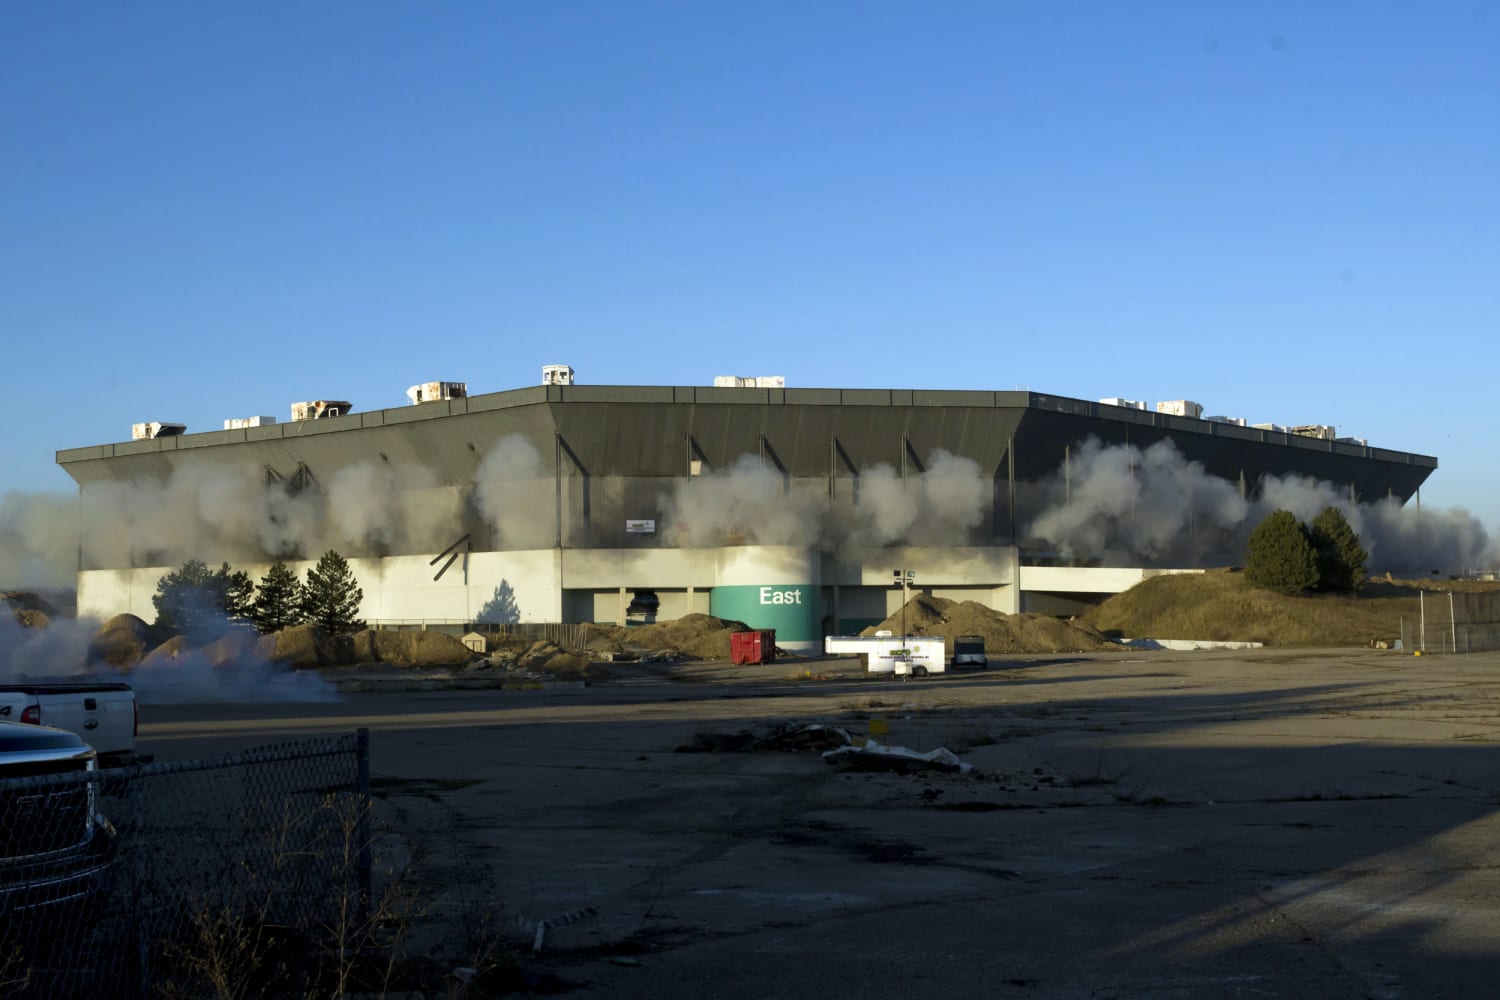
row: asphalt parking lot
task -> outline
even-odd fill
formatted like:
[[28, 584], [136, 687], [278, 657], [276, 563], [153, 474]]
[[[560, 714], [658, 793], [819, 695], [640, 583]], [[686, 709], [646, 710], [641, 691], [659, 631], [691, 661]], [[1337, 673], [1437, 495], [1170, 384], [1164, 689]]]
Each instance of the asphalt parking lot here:
[[[585, 687], [514, 690], [412, 690], [401, 680], [376, 678], [334, 703], [143, 708], [140, 749], [177, 760], [368, 726], [388, 853], [420, 856], [436, 920], [489, 915], [494, 932], [525, 955], [539, 982], [575, 984], [584, 995], [678, 997], [857, 996], [1430, 998], [1495, 996], [1500, 962], [1500, 879], [1494, 859], [1500, 843], [1500, 654], [1418, 658], [1385, 651], [1272, 651], [1069, 655], [1008, 661], [987, 672], [900, 682], [858, 676], [846, 664], [678, 665]], [[817, 751], [679, 751], [784, 721], [831, 724], [920, 752], [946, 745], [974, 768], [969, 773], [852, 771], [828, 765]], [[541, 950], [532, 956], [537, 921], [546, 922]]]

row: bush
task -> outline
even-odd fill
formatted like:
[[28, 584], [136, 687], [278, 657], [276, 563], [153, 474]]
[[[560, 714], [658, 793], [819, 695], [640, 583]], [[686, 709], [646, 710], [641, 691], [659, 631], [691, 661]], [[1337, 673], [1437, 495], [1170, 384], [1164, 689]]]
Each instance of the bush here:
[[1319, 582], [1318, 558], [1306, 529], [1289, 511], [1279, 510], [1271, 514], [1254, 529], [1249, 538], [1245, 572], [1247, 580], [1254, 586], [1284, 594], [1296, 594], [1316, 588]]

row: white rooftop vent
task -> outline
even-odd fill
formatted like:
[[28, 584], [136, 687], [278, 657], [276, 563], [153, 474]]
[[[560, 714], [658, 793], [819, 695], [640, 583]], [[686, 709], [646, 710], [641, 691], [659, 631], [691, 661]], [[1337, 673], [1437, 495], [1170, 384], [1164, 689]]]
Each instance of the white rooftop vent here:
[[132, 440], [142, 440], [181, 435], [186, 432], [186, 425], [181, 423], [157, 422], [144, 422], [132, 424]]
[[456, 398], [463, 398], [467, 396], [466, 382], [434, 381], [411, 386], [405, 391], [412, 405]]
[[1201, 419], [1203, 408], [1201, 404], [1188, 400], [1171, 400], [1157, 403], [1156, 412], [1166, 414], [1197, 419]]
[[1148, 410], [1146, 402], [1127, 399], [1120, 397], [1108, 397], [1098, 400], [1102, 404], [1142, 411]]
[[780, 375], [768, 376], [734, 376], [715, 376], [714, 381], [714, 387], [785, 388], [785, 377]]
[[542, 385], [574, 385], [575, 374], [574, 369], [567, 365], [543, 365], [542, 370]]
[[314, 400], [316, 401], [300, 402], [291, 404], [291, 421], [300, 421], [329, 418], [349, 414], [352, 410], [352, 405], [349, 401], [329, 400]]
[[274, 416], [261, 415], [244, 418], [229, 418], [224, 421], [224, 430], [242, 429], [273, 425], [277, 422]]

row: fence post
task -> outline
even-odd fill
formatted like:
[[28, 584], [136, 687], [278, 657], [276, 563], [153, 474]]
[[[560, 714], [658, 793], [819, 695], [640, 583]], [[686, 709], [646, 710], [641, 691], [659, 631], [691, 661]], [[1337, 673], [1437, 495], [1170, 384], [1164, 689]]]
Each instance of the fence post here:
[[1450, 627], [1453, 645], [1453, 652], [1456, 656], [1458, 652], [1457, 645], [1456, 614], [1454, 607], [1454, 599], [1453, 592], [1449, 591], [1450, 617]]
[[357, 839], [357, 868], [359, 909], [360, 921], [365, 922], [369, 921], [372, 892], [371, 795], [368, 728], [360, 727], [356, 734], [357, 758], [357, 814], [355, 835]]

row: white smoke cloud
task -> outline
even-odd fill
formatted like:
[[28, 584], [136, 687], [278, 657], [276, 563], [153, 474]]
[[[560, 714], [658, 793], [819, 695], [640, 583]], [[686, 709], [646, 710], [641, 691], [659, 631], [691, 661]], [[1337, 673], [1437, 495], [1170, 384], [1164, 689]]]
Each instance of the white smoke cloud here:
[[497, 548], [504, 549], [546, 547], [553, 544], [556, 534], [554, 482], [551, 471], [546, 468], [537, 449], [521, 434], [511, 434], [499, 439], [481, 460], [475, 474], [475, 501], [479, 511], [492, 528]]
[[0, 589], [74, 587], [78, 568], [78, 539], [79, 509], [76, 497], [66, 494], [24, 494], [12, 492], [0, 497]]
[[668, 543], [688, 547], [706, 547], [732, 543], [818, 547], [848, 555], [897, 544], [962, 545], [982, 522], [991, 485], [974, 461], [937, 450], [930, 456], [926, 472], [902, 479], [889, 464], [875, 464], [848, 485], [848, 498], [832, 506], [821, 481], [792, 480], [754, 454], [741, 455], [728, 469], [674, 482], [673, 492], [662, 500]]
[[1063, 469], [1033, 491], [1033, 504], [1041, 508], [1022, 532], [1028, 547], [1053, 548], [1065, 557], [1095, 559], [1103, 563], [1189, 566], [1241, 563], [1250, 531], [1272, 512], [1282, 508], [1307, 523], [1329, 506], [1340, 509], [1369, 553], [1369, 570], [1399, 575], [1456, 574], [1500, 565], [1500, 553], [1476, 518], [1461, 509], [1432, 511], [1386, 499], [1371, 503], [1351, 503], [1347, 488], [1301, 476], [1265, 477], [1257, 498], [1241, 499], [1237, 485], [1209, 474], [1199, 463], [1187, 460], [1168, 439], [1143, 450], [1133, 446], [1105, 446], [1093, 438], [1077, 449]]
[[1096, 559], [1104, 564], [1128, 562], [1193, 565], [1233, 544], [1233, 538], [1248, 517], [1250, 505], [1240, 497], [1235, 484], [1209, 474], [1200, 463], [1186, 460], [1170, 441], [1163, 441], [1142, 450], [1134, 446], [1107, 446], [1091, 438], [1075, 450], [1057, 476], [1032, 492], [1043, 499], [1045, 509], [1022, 531], [1029, 544], [1055, 547], [1064, 557]]
[[[336, 687], [314, 671], [297, 671], [257, 654], [252, 643], [244, 643], [235, 659], [215, 664], [202, 651], [190, 650], [170, 661], [143, 664], [127, 672], [91, 662], [88, 649], [101, 623], [91, 619], [54, 619], [44, 628], [21, 627], [5, 602], [0, 602], [0, 683], [19, 683], [50, 679], [129, 683], [142, 705], [174, 703], [238, 703], [327, 702], [341, 699]], [[223, 622], [195, 635], [194, 642], [219, 637], [229, 626]]]
[[811, 546], [821, 538], [826, 511], [826, 499], [811, 495], [807, 489], [795, 489], [782, 473], [753, 454], [740, 456], [729, 468], [674, 482], [673, 494], [662, 502], [665, 522], [664, 540], [669, 544], [685, 547], [711, 547], [728, 543]]

